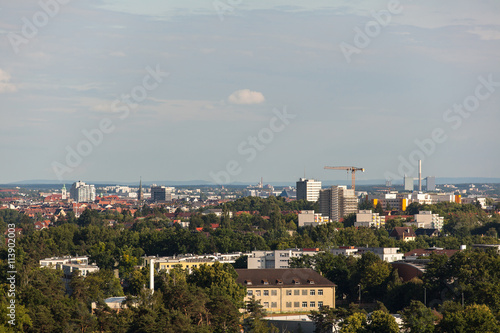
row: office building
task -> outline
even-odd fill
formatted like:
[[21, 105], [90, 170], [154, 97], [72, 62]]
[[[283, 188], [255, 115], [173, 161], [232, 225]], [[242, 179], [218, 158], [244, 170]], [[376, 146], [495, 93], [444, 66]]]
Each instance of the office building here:
[[306, 200], [312, 202], [318, 201], [319, 195], [321, 188], [321, 181], [319, 181], [312, 179], [301, 178], [296, 184], [297, 189], [296, 196], [297, 200]]
[[95, 201], [96, 195], [96, 191], [94, 185], [88, 185], [83, 182], [79, 181], [74, 183], [73, 184], [70, 190], [70, 195], [73, 200], [77, 202], [90, 202]]
[[286, 269], [236, 269], [238, 276], [236, 282], [246, 286], [247, 294], [244, 301], [249, 301], [254, 297], [263, 307], [266, 312], [290, 312], [317, 311], [324, 306], [335, 308], [335, 284], [310, 268], [306, 268]]
[[358, 202], [357, 198], [354, 193], [355, 190], [349, 189], [345, 186], [332, 186], [331, 188], [322, 190], [320, 192], [319, 205], [320, 203], [320, 213], [324, 216], [329, 216], [332, 221], [338, 221], [345, 216], [349, 214], [357, 212]]
[[158, 186], [155, 185], [151, 186], [151, 197], [152, 201], [156, 202], [161, 201], [171, 201], [172, 199], [171, 188], [168, 188], [164, 186]]

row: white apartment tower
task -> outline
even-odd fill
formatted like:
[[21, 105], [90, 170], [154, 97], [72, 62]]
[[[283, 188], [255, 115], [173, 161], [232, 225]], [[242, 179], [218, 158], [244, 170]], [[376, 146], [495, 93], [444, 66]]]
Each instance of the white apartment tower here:
[[79, 181], [74, 183], [73, 184], [70, 190], [70, 195], [73, 200], [77, 202], [91, 202], [95, 200], [96, 196], [96, 191], [94, 185], [88, 185], [83, 182]]
[[296, 182], [297, 192], [296, 196], [297, 200], [306, 200], [312, 202], [317, 202], [319, 198], [319, 194], [322, 185], [320, 181], [312, 179], [300, 178], [300, 180]]

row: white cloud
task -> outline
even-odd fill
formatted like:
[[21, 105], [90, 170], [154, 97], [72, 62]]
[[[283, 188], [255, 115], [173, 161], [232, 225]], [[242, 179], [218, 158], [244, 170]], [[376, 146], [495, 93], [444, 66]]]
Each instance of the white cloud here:
[[228, 101], [231, 103], [236, 104], [258, 104], [262, 103], [266, 100], [261, 92], [252, 91], [248, 89], [243, 89], [234, 92], [228, 97]]
[[0, 71], [0, 93], [4, 93], [15, 92], [17, 91], [17, 87], [14, 84], [10, 83], [11, 75], [3, 70], [1, 68]]

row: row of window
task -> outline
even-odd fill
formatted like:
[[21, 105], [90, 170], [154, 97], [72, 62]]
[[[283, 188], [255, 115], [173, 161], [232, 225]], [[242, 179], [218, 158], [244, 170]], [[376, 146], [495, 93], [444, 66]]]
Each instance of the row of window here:
[[[296, 308], [302, 307], [303, 308], [307, 308], [309, 304], [309, 307], [314, 308], [316, 307], [316, 302], [314, 301], [309, 302], [303, 301], [305, 302], [293, 302], [293, 307]], [[270, 302], [272, 303], [267, 302], [263, 302], [263, 307], [265, 308], [269, 308], [269, 307], [273, 308], [277, 308], [277, 302]], [[286, 302], [286, 308], [292, 308], [292, 302]], [[317, 301], [317, 307], [320, 308], [323, 306], [323, 302], [319, 301], [318, 303]]]
[[[294, 289], [296, 290], [293, 290], [293, 295], [296, 296], [302, 295], [305, 296], [309, 295], [310, 296], [315, 296], [316, 294], [316, 290], [314, 289], [306, 290], [308, 289], [302, 289], [302, 291], [298, 289]], [[255, 296], [268, 296], [270, 295], [269, 290], [263, 290], [261, 293], [261, 290], [248, 290], [247, 293], [248, 296], [253, 296], [255, 293]], [[291, 296], [292, 294], [292, 290], [287, 289], [285, 292], [286, 296]], [[323, 295], [323, 289], [319, 289], [318, 288], [317, 293], [318, 297]], [[277, 296], [277, 290], [271, 290], [271, 296]]]

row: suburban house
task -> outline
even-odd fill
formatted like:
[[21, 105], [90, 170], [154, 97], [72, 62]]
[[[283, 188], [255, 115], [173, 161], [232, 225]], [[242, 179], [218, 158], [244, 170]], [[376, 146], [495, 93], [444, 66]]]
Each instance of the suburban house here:
[[413, 241], [416, 239], [416, 235], [414, 231], [411, 227], [396, 227], [391, 231], [390, 236], [391, 237], [395, 238], [397, 240], [409, 241]]
[[317, 310], [323, 306], [335, 307], [335, 284], [311, 269], [305, 268], [289, 268], [287, 269], [235, 269], [238, 275], [237, 282], [243, 285], [247, 288], [247, 294], [245, 301], [249, 300], [253, 297], [261, 303], [267, 312], [293, 312]]

